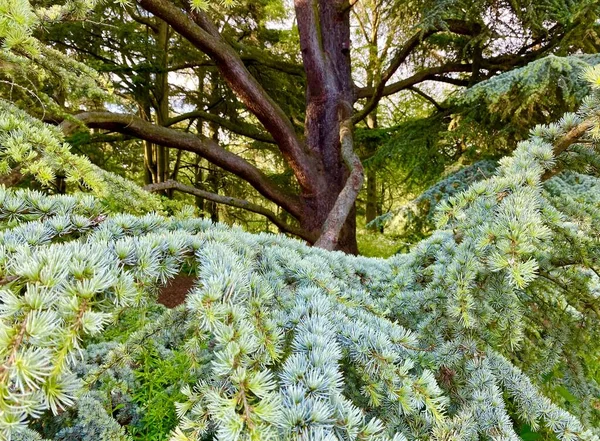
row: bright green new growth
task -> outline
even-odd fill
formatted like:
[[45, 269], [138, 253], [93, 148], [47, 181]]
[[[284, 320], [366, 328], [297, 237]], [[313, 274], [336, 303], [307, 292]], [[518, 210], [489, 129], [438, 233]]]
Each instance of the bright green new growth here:
[[71, 153], [68, 144], [64, 143], [62, 134], [59, 129], [44, 123], [30, 116], [10, 103], [0, 100], [0, 176], [7, 175], [14, 171], [26, 175], [32, 175], [41, 185], [47, 185], [55, 179], [57, 174], [64, 176], [67, 184], [82, 190], [89, 191], [107, 203], [113, 211], [127, 210], [132, 213], [142, 213], [162, 210], [162, 205], [158, 197], [144, 191], [131, 182], [94, 165], [85, 157]]
[[131, 182], [95, 166], [85, 157], [71, 153], [69, 145], [65, 143], [62, 131], [21, 110], [32, 101], [50, 114], [61, 115], [69, 118], [53, 99], [43, 92], [41, 85], [51, 85], [50, 89], [67, 90], [71, 108], [93, 107], [97, 101], [104, 102], [109, 99], [101, 77], [93, 69], [39, 43], [30, 33], [41, 22], [82, 17], [94, 4], [88, 0], [69, 1], [62, 5], [55, 5], [49, 8], [34, 9], [27, 0], [9, 0], [0, 5], [0, 38], [3, 42], [0, 52], [3, 78], [0, 82], [10, 84], [11, 96], [17, 105], [0, 98], [0, 182], [10, 182], [11, 174], [31, 176], [43, 186], [47, 186], [58, 176], [63, 176], [70, 189], [91, 192], [105, 203], [113, 211], [127, 211], [141, 214], [153, 211], [162, 211], [163, 207], [158, 197], [142, 190]]
[[[600, 95], [596, 89], [577, 114], [566, 115], [559, 123], [535, 128], [530, 139], [520, 144], [513, 155], [502, 160], [494, 177], [478, 182], [443, 204], [438, 214], [438, 230], [408, 253], [387, 260], [360, 258], [313, 248], [283, 236], [253, 235], [194, 218], [167, 218], [157, 215], [104, 215], [95, 197], [45, 196], [37, 192], [1, 190], [0, 216], [6, 228], [0, 236], [0, 317], [0, 431], [7, 440], [48, 408], [55, 413], [73, 404], [85, 384], [74, 374], [86, 336], [99, 333], [121, 308], [137, 308], [150, 301], [156, 288], [186, 268], [199, 277], [184, 306], [172, 311], [116, 348], [106, 362], [106, 369], [132, 352], [147, 333], [166, 332], [176, 321], [181, 329], [181, 347], [197, 367], [197, 383], [183, 388], [187, 400], [176, 407], [181, 423], [172, 435], [172, 440], [195, 440], [209, 434], [220, 440], [438, 440], [519, 439], [512, 422], [528, 423], [533, 429], [553, 431], [560, 440], [599, 440], [591, 425], [597, 418], [591, 400], [599, 391], [583, 356], [597, 353], [600, 279], [599, 204], [595, 128], [558, 160], [553, 156], [580, 127], [598, 127]], [[581, 401], [568, 414], [543, 394], [557, 398], [556, 389], [543, 383], [543, 377], [558, 369], [562, 377], [554, 382], [568, 386]], [[543, 183], [558, 166], [570, 169]], [[600, 74], [596, 69], [588, 75], [595, 85]]]

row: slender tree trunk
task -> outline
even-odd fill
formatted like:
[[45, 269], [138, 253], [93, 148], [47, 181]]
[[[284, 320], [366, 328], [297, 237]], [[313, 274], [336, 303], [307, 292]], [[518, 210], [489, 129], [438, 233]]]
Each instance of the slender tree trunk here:
[[[371, 3], [367, 13], [370, 15], [371, 28], [370, 32], [364, 36], [368, 41], [369, 60], [367, 70], [367, 87], [374, 87], [376, 79], [376, 72], [381, 71], [381, 64], [379, 56], [379, 40], [380, 8], [377, 3]], [[372, 166], [366, 170], [366, 185], [367, 189], [365, 214], [366, 218], [366, 223], [373, 221], [377, 216], [378, 193], [377, 186], [377, 172]], [[372, 112], [367, 116], [366, 121], [368, 129], [372, 130], [378, 128], [377, 105]], [[371, 157], [377, 150], [377, 146], [371, 141], [367, 141], [366, 149], [367, 157]]]
[[[156, 83], [155, 94], [157, 102], [156, 116], [158, 125], [164, 126], [169, 117], [169, 88], [167, 67], [168, 69], [169, 25], [164, 21], [160, 20], [158, 26], [157, 42], [160, 50], [158, 63], [161, 69], [160, 73], [156, 75]], [[157, 182], [166, 182], [169, 178], [169, 151], [168, 147], [162, 146], [157, 146]]]
[[[366, 222], [368, 223], [374, 220], [377, 216], [378, 191], [377, 190], [377, 172], [373, 167], [369, 167], [366, 171], [366, 184], [367, 188], [366, 209]], [[367, 117], [366, 122], [369, 129], [376, 129], [378, 126], [378, 122], [376, 113], [377, 109], [375, 109], [373, 113]], [[376, 152], [377, 146], [374, 146], [372, 142], [368, 140], [367, 145], [367, 150], [368, 156], [372, 155]]]
[[[380, 195], [377, 201], [377, 216], [381, 216], [384, 214], [383, 207], [383, 203], [385, 196], [385, 183], [381, 181], [381, 188]], [[380, 233], [384, 233], [384, 228], [383, 224], [380, 228]]]
[[[195, 158], [194, 169], [194, 188], [201, 188], [203, 180], [203, 170], [201, 166], [202, 158], [197, 154]], [[196, 207], [200, 210], [202, 216], [204, 217], [205, 205], [204, 199], [199, 196], [195, 196]]]
[[366, 174], [366, 185], [367, 189], [366, 210], [366, 223], [372, 222], [377, 216], [377, 204], [378, 200], [377, 181], [377, 176], [376, 171], [371, 168], [368, 168]]
[[[208, 165], [207, 177], [206, 181], [209, 191], [215, 194], [219, 194], [220, 188], [221, 173], [219, 169], [210, 162]], [[219, 205], [212, 201], [207, 200], [205, 203], [206, 209], [209, 214], [212, 221], [215, 222], [219, 222]], [[210, 137], [214, 140], [218, 142], [219, 136], [218, 126], [213, 123], [209, 123], [209, 127]]]
[[[146, 184], [156, 183], [158, 178], [157, 173], [155, 146], [150, 140], [143, 140], [144, 158], [145, 180]], [[140, 105], [140, 117], [146, 121], [152, 121], [152, 115], [151, 108], [148, 97], [143, 105]]]

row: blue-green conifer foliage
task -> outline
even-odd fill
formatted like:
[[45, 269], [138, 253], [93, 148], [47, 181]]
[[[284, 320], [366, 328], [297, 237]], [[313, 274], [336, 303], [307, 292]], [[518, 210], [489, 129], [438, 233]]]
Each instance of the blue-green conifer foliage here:
[[[537, 127], [491, 175], [441, 203], [436, 215], [437, 229], [409, 252], [385, 260], [351, 256], [310, 247], [283, 235], [251, 234], [184, 214], [168, 217], [156, 212], [155, 199], [134, 208], [143, 215], [107, 212], [106, 198], [126, 196], [125, 183], [108, 177], [66, 150], [58, 133], [40, 123], [25, 125], [29, 117], [7, 103], [0, 103], [0, 165], [7, 174], [16, 163], [28, 161], [28, 171], [44, 180], [59, 168], [91, 188], [92, 193], [53, 197], [36, 191], [0, 189], [0, 439], [42, 439], [31, 429], [42, 416], [74, 409], [75, 420], [56, 434], [61, 439], [127, 439], [127, 433], [107, 412], [91, 385], [107, 371], [127, 370], [127, 361], [149, 337], [170, 339], [191, 361], [191, 379], [182, 389], [183, 400], [175, 407], [180, 424], [171, 433], [171, 440], [396, 440], [520, 440], [517, 427], [524, 425], [550, 439], [598, 441], [598, 378], [593, 370], [600, 354], [600, 181], [598, 177], [598, 135], [600, 128], [600, 69], [590, 69], [587, 74], [592, 90], [577, 113], [568, 114], [556, 123]], [[121, 342], [113, 342], [98, 366], [85, 368], [87, 343], [125, 310], [143, 309], [154, 301], [157, 288], [185, 270], [197, 278], [184, 304], [165, 313]], [[0, 33], [6, 41], [2, 56], [9, 57], [15, 46], [38, 57], [36, 42], [29, 37], [27, 24], [63, 10], [27, 11], [25, 2], [8, 2], [24, 17], [19, 28], [0, 20]], [[104, 185], [122, 189], [116, 196]], [[82, 7], [76, 1], [64, 7]]]

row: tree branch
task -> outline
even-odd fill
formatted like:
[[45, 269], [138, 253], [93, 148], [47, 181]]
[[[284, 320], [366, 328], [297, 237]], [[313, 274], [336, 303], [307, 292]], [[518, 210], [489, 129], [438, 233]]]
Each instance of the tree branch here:
[[435, 99], [417, 87], [411, 86], [407, 88], [407, 89], [422, 97], [424, 99], [432, 104], [438, 111], [441, 111], [445, 110]]
[[[382, 97], [391, 95], [406, 89], [424, 81], [439, 78], [439, 74], [458, 72], [471, 72], [472, 68], [472, 64], [458, 63], [448, 63], [442, 65], [423, 69], [409, 77], [386, 86], [380, 93]], [[368, 98], [378, 93], [377, 89], [372, 87], [359, 88], [357, 92], [359, 98]], [[368, 105], [354, 116], [354, 121], [357, 122], [365, 118], [370, 112]]]
[[306, 73], [308, 86], [308, 94], [312, 96], [324, 96], [332, 79], [330, 70], [326, 60], [324, 48], [322, 46], [322, 41], [320, 27], [321, 23], [318, 14], [318, 7], [315, 0], [294, 0], [294, 3], [300, 39], [300, 47], [302, 54], [304, 69]]
[[201, 119], [217, 123], [220, 126], [236, 134], [243, 136], [259, 141], [269, 143], [275, 143], [275, 141], [271, 135], [257, 130], [255, 126], [241, 122], [233, 122], [212, 113], [200, 110], [188, 112], [169, 119], [164, 125], [168, 127], [183, 121], [190, 119]]
[[256, 64], [284, 73], [294, 76], [304, 77], [305, 73], [301, 65], [291, 62], [274, 58], [266, 51], [256, 48], [247, 46], [236, 41], [229, 41], [230, 45], [235, 49], [239, 51], [241, 60], [247, 65]]
[[315, 160], [306, 151], [297, 136], [290, 120], [283, 111], [267, 93], [260, 84], [250, 73], [234, 49], [224, 41], [208, 18], [198, 13], [198, 18], [204, 25], [199, 25], [174, 4], [163, 0], [138, 0], [140, 6], [170, 24], [174, 30], [187, 39], [190, 43], [213, 59], [217, 67], [231, 88], [241, 101], [259, 120], [273, 137], [286, 160], [292, 169], [298, 182], [302, 187], [316, 192], [321, 184], [314, 177]]
[[[555, 142], [553, 150], [554, 156], [557, 157], [568, 149], [572, 145], [578, 142], [590, 129], [594, 127], [597, 123], [591, 120], [585, 120], [571, 130], [561, 138]], [[548, 180], [560, 172], [560, 167], [554, 167], [554, 168], [546, 171], [542, 176], [542, 181]]]
[[426, 29], [425, 31], [419, 30], [411, 37], [399, 49], [391, 60], [388, 67], [382, 74], [380, 79], [372, 92], [369, 96], [370, 99], [363, 109], [355, 116], [354, 121], [357, 122], [362, 120], [376, 108], [382, 97], [389, 95], [385, 93], [387, 83], [416, 48], [422, 42], [432, 35], [442, 31], [449, 31], [453, 33], [464, 35], [478, 35], [482, 30], [481, 24], [467, 22], [460, 20], [447, 20], [444, 27]]
[[159, 27], [155, 21], [150, 18], [141, 16], [136, 12], [134, 7], [126, 5], [125, 8], [126, 10], [133, 20], [150, 28], [151, 28], [154, 33], [159, 33]]
[[[354, 118], [355, 122], [361, 121], [371, 112], [382, 97], [394, 94], [418, 83], [429, 80], [440, 81], [461, 86], [469, 86], [469, 81], [440, 76], [439, 74], [455, 72], [473, 72], [473, 63], [449, 63], [436, 67], [424, 69], [410, 77], [389, 85], [384, 84], [390, 77], [391, 68], [399, 68], [398, 60], [403, 61], [404, 49], [409, 49], [415, 42], [412, 37], [398, 53], [377, 86], [372, 88], [360, 88], [357, 92], [357, 98], [371, 98], [365, 106]], [[516, 54], [507, 54], [480, 60], [480, 67], [492, 71], [506, 71], [513, 68], [522, 66], [534, 60], [547, 53], [559, 43], [563, 35], [556, 34], [544, 45], [530, 51]], [[479, 24], [465, 22], [458, 20], [447, 20], [449, 32], [466, 35], [476, 35], [484, 29]], [[439, 28], [436, 32], [444, 29]]]
[[[240, 177], [248, 182], [265, 197], [283, 208], [294, 216], [298, 216], [301, 212], [300, 202], [298, 198], [285, 192], [277, 186], [260, 170], [239, 156], [228, 151], [211, 139], [152, 124], [134, 115], [105, 112], [86, 112], [73, 116], [89, 127], [109, 130], [136, 137], [163, 146], [193, 152], [205, 158], [214, 164]], [[75, 122], [65, 120], [61, 125], [64, 132], [70, 134], [80, 126]]]
[[316, 238], [300, 228], [288, 224], [281, 219], [273, 212], [261, 206], [242, 199], [225, 196], [209, 192], [189, 186], [173, 180], [169, 180], [164, 182], [147, 185], [143, 188], [150, 192], [162, 191], [172, 189], [176, 190], [218, 203], [242, 209], [265, 216], [281, 230], [288, 233], [302, 238], [310, 243], [314, 242]]
[[347, 117], [340, 125], [340, 133], [341, 151], [343, 159], [350, 170], [348, 178], [333, 207], [324, 223], [322, 231], [320, 236], [314, 245], [329, 250], [334, 250], [337, 245], [340, 232], [349, 214], [353, 207], [364, 180], [364, 170], [360, 160], [353, 150], [353, 137], [352, 133], [353, 123], [351, 119]]

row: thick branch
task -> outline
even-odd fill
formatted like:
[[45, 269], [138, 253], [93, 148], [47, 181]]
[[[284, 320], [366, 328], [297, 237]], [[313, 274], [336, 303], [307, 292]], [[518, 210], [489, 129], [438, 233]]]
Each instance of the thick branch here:
[[320, 237], [315, 243], [315, 246], [329, 250], [334, 250], [337, 245], [340, 232], [349, 214], [353, 207], [364, 180], [364, 170], [360, 160], [353, 150], [353, 139], [352, 130], [353, 124], [351, 119], [346, 119], [340, 125], [340, 134], [341, 150], [344, 161], [350, 170], [350, 174], [332, 209], [324, 223]]
[[173, 180], [148, 185], [143, 188], [150, 192], [162, 191], [164, 190], [173, 189], [209, 200], [218, 203], [242, 209], [265, 216], [282, 231], [289, 233], [302, 238], [311, 243], [315, 242], [315, 237], [311, 235], [299, 228], [288, 224], [281, 219], [273, 212], [261, 206], [242, 199], [225, 196], [209, 192], [192, 187]]
[[[213, 140], [177, 130], [155, 125], [136, 116], [132, 115], [107, 112], [86, 112], [74, 116], [90, 128], [98, 128], [118, 132], [151, 142], [155, 144], [196, 153], [218, 166], [240, 177], [248, 182], [264, 196], [297, 217], [301, 212], [300, 204], [298, 198], [285, 192], [274, 184], [266, 175], [254, 166], [239, 156], [226, 150]], [[77, 129], [78, 124], [69, 121], [65, 121], [61, 124], [64, 132], [68, 134]]]
[[315, 0], [294, 0], [295, 9], [298, 26], [304, 69], [307, 75], [308, 93], [313, 96], [324, 96], [332, 79], [331, 72], [328, 65], [322, 43], [321, 32], [320, 28], [321, 24], [318, 14], [319, 9]]
[[[299, 183], [303, 188], [316, 191], [320, 184], [314, 177], [314, 160], [309, 156], [300, 142], [288, 117], [250, 73], [234, 49], [220, 37], [211, 23], [202, 27], [195, 22], [179, 8], [170, 2], [162, 0], [138, 0], [139, 4], [145, 9], [170, 24], [172, 28], [197, 48], [205, 53], [214, 60], [217, 67], [230, 87], [242, 102], [259, 120], [273, 137], [286, 160], [292, 169]], [[202, 20], [208, 20], [205, 16], [201, 16]]]

